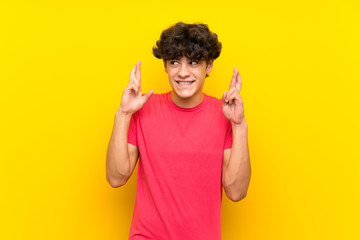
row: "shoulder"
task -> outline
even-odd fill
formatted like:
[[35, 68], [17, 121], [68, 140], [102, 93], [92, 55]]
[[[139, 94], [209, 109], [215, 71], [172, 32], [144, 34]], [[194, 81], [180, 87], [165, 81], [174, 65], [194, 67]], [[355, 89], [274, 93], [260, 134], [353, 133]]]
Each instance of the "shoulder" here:
[[208, 102], [207, 106], [208, 106], [209, 111], [210, 111], [215, 115], [212, 115], [218, 119], [218, 120], [226, 125], [228, 124], [228, 119], [224, 116], [222, 108], [222, 99], [220, 99], [216, 97], [210, 95], [204, 94]]
[[153, 93], [151, 97], [150, 98], [137, 113], [139, 115], [149, 114], [154, 113], [161, 108], [167, 103], [167, 95], [170, 93], [158, 93], [160, 94]]
[[209, 105], [215, 108], [219, 108], [222, 109], [222, 100], [214, 96], [208, 95], [204, 93], [205, 98]]
[[221, 99], [217, 98], [217, 97], [210, 95], [208, 95], [204, 93], [204, 94], [208, 99], [210, 101], [217, 102], [221, 103]]
[[150, 105], [155, 105], [163, 103], [165, 103], [167, 100], [168, 94], [171, 92], [167, 92], [165, 93], [153, 93], [149, 100], [145, 103], [143, 107], [148, 107]]

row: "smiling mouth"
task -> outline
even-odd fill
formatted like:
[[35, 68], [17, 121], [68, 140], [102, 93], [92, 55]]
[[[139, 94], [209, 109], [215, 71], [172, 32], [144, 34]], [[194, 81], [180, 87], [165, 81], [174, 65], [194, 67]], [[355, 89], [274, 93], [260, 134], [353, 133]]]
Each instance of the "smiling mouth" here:
[[180, 85], [190, 85], [194, 82], [196, 81], [175, 81]]

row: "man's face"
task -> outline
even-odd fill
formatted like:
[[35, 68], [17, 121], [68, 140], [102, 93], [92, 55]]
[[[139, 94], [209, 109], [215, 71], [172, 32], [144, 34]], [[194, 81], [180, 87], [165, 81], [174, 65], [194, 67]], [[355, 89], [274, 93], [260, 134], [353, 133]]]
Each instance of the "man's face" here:
[[206, 75], [212, 71], [212, 60], [207, 65], [204, 60], [200, 61], [192, 61], [185, 57], [181, 57], [183, 58], [177, 60], [175, 59], [166, 61], [165, 71], [168, 75], [169, 81], [174, 93], [176, 98], [181, 101], [186, 99], [187, 101], [192, 99], [197, 100], [202, 97], [202, 91]]

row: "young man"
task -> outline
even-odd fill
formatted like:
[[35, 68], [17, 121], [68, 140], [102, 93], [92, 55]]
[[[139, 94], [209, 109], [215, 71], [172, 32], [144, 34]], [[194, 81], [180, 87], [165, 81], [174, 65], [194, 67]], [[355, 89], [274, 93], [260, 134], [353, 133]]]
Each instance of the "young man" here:
[[138, 240], [145, 239], [184, 240], [199, 239], [210, 240], [221, 240], [221, 210], [222, 186], [230, 200], [239, 201], [246, 196], [251, 174], [247, 137], [247, 124], [244, 118], [243, 102], [240, 95], [241, 83], [239, 72], [235, 68], [228, 92], [224, 92], [221, 100], [203, 93], [204, 80], [212, 70], [214, 60], [220, 55], [221, 47], [216, 34], [211, 32], [205, 24], [187, 24], [180, 22], [163, 31], [153, 50], [154, 56], [163, 60], [165, 69], [173, 91], [161, 94], [154, 94], [152, 90], [143, 95], [141, 91], [140, 61], [135, 65], [130, 74], [130, 82], [124, 90], [120, 106], [115, 116], [115, 122], [108, 149], [106, 163], [107, 179], [111, 186], [119, 187], [125, 184], [131, 175], [139, 157], [137, 192], [129, 239]]

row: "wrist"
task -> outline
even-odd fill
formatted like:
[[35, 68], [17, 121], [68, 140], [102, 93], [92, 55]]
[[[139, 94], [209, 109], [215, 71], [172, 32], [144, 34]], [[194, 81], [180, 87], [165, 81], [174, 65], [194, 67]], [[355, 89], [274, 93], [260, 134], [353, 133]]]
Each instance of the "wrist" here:
[[133, 113], [125, 112], [121, 109], [121, 106], [117, 111], [115, 115], [115, 117], [118, 117], [116, 118], [120, 117], [131, 118], [131, 117]]
[[232, 129], [240, 130], [245, 131], [247, 131], [248, 126], [245, 120], [245, 119], [243, 120], [239, 123], [232, 123]]

